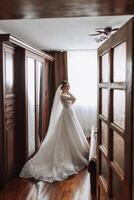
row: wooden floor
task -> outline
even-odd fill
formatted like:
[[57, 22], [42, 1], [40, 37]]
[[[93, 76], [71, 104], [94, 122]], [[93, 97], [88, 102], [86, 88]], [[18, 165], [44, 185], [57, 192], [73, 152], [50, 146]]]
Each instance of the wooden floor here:
[[0, 200], [89, 200], [93, 199], [90, 194], [90, 176], [87, 171], [87, 169], [82, 170], [84, 171], [79, 172], [79, 174], [72, 176], [68, 179], [61, 182], [49, 183], [47, 183], [39, 181], [36, 182], [31, 180], [19, 178], [16, 178], [8, 183], [3, 191], [0, 192]]

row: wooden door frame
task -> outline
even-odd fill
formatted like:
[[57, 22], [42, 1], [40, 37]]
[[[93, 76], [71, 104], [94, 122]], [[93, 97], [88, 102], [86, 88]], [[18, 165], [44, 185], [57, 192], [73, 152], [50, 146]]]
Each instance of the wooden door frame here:
[[4, 172], [4, 152], [3, 154], [4, 150], [4, 103], [3, 98], [4, 100], [3, 91], [3, 42], [0, 41], [0, 51], [1, 49], [0, 58], [0, 83], [1, 87], [0, 92], [0, 157], [1, 161], [0, 168], [0, 188], [2, 188], [4, 184], [5, 179]]
[[[124, 137], [126, 146], [128, 147], [129, 145], [129, 149], [125, 148], [125, 159], [124, 163], [128, 163], [125, 166], [125, 181], [126, 179], [125, 185], [126, 183], [124, 200], [129, 200], [131, 199], [132, 189], [131, 187], [132, 183], [132, 154], [132, 136], [133, 132], [132, 127], [132, 82], [133, 74], [134, 68], [133, 70], [134, 60], [133, 54], [134, 52], [134, 38], [132, 33], [134, 33], [134, 20], [133, 18], [128, 22], [112, 36], [98, 49], [98, 64], [100, 60], [100, 55], [105, 54], [103, 53], [110, 50], [110, 57], [112, 54], [112, 49], [120, 43], [125, 40], [127, 43], [127, 69], [126, 86], [124, 85], [125, 88], [127, 85], [126, 92], [126, 108], [127, 108], [125, 112], [126, 119], [125, 126], [125, 135]], [[99, 164], [100, 160], [100, 156], [99, 151], [101, 151], [100, 147], [98, 145], [98, 165], [97, 174], [98, 184], [100, 184], [100, 180], [98, 179], [99, 175], [100, 168]], [[98, 73], [98, 99], [100, 99], [100, 94], [99, 90], [104, 87], [104, 83], [100, 83], [100, 78]], [[110, 144], [111, 134], [109, 129], [108, 134], [108, 151], [111, 153], [112, 148]], [[100, 105], [101, 107], [99, 100], [98, 101], [98, 127], [100, 127], [99, 124], [99, 119], [103, 119], [102, 118], [100, 114]], [[109, 187], [107, 192], [110, 197], [112, 188]], [[100, 136], [101, 134], [99, 130], [98, 139], [99, 145], [100, 143]], [[108, 113], [110, 113], [111, 109], [112, 109], [110, 105], [108, 107]], [[113, 82], [113, 86], [119, 88], [120, 89], [119, 85], [118, 87], [117, 87], [115, 82], [114, 84]], [[99, 74], [100, 67], [102, 67], [98, 65], [98, 72]], [[110, 184], [111, 180], [109, 176], [108, 180]], [[108, 126], [111, 127], [109, 120], [108, 122]], [[110, 98], [110, 93], [108, 94], [109, 98]], [[108, 159], [109, 164], [110, 163], [110, 159]], [[100, 199], [98, 195], [97, 200]], [[112, 129], [117, 129], [113, 127], [112, 127]], [[111, 60], [110, 65], [112, 65]], [[111, 173], [110, 171], [109, 174]]]
[[[132, 118], [133, 128], [133, 141], [132, 139], [133, 143], [132, 147], [133, 149], [133, 155], [132, 166], [133, 164], [132, 173], [132, 178], [133, 176], [132, 181], [132, 199], [134, 199], [134, 103], [133, 106], [133, 114]], [[133, 79], [133, 103], [134, 101], [134, 77]], [[133, 70], [133, 78], [134, 76], [134, 69]], [[134, 66], [132, 67], [134, 68]], [[134, 52], [134, 51], [133, 50], [133, 52]], [[134, 55], [134, 54], [133, 53], [133, 55]], [[134, 59], [134, 58], [133, 57], [133, 59]]]

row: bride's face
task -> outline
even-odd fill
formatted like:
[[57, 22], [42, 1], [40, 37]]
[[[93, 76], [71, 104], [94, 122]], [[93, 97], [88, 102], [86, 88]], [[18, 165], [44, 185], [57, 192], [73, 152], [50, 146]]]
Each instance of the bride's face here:
[[63, 88], [63, 92], [68, 92], [70, 88], [69, 84], [65, 84]]

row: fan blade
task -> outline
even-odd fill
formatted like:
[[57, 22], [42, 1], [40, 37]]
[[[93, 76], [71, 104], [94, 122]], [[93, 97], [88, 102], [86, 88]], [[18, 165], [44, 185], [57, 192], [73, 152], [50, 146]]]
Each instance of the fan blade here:
[[98, 44], [100, 41], [100, 39], [99, 38], [95, 38], [95, 40]]
[[95, 31], [101, 34], [105, 34], [105, 31], [101, 31], [97, 30]]
[[108, 38], [107, 36], [101, 36], [100, 39], [100, 41], [102, 41]]
[[104, 28], [97, 28], [96, 31], [99, 30], [104, 30]]
[[90, 36], [94, 36], [102, 34], [100, 33], [97, 33], [93, 34], [89, 34]]
[[115, 28], [113, 29], [112, 30], [112, 31], [116, 31], [120, 28]]

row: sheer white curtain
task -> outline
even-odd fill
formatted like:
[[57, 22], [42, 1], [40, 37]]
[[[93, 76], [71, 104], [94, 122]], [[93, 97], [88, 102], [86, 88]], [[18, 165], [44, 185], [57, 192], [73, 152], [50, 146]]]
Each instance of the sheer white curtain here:
[[91, 128], [92, 126], [96, 126], [97, 114], [97, 51], [95, 50], [82, 50], [78, 51], [69, 51], [67, 52], [68, 62], [68, 77], [71, 87], [70, 91], [72, 92], [77, 99], [74, 105], [74, 108], [79, 121], [85, 133], [86, 137], [89, 137], [90, 135]]

